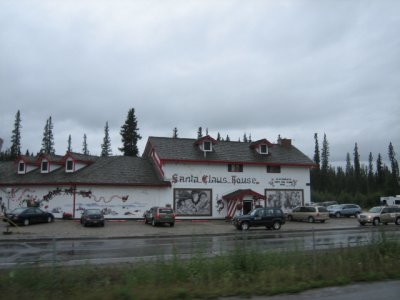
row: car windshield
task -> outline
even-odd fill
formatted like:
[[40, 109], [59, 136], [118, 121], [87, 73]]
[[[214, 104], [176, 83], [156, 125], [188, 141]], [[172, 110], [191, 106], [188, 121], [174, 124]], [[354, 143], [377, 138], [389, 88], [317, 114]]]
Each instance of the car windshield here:
[[172, 209], [160, 209], [159, 211], [160, 213], [171, 214], [173, 213]]
[[335, 209], [337, 209], [341, 207], [340, 205], [331, 205], [327, 207], [328, 210]]
[[88, 209], [87, 212], [87, 214], [91, 215], [96, 214], [101, 214], [101, 210], [97, 209]]
[[20, 214], [24, 212], [27, 208], [17, 208], [13, 210], [10, 212], [13, 214]]
[[381, 207], [374, 207], [370, 209], [369, 212], [374, 213], [379, 213], [381, 211]]

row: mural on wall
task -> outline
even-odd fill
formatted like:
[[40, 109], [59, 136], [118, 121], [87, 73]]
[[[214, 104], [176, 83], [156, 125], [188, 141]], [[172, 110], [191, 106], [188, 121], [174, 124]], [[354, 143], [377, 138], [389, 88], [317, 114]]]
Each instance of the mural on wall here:
[[174, 207], [175, 211], [178, 216], [212, 216], [212, 189], [174, 189]]
[[224, 201], [223, 199], [218, 197], [218, 196], [217, 194], [216, 201], [216, 209], [219, 215], [223, 211], [225, 207]]
[[265, 190], [267, 202], [267, 206], [272, 207], [280, 207], [284, 210], [290, 210], [295, 207], [304, 204], [303, 195], [303, 190], [278, 189], [267, 189]]

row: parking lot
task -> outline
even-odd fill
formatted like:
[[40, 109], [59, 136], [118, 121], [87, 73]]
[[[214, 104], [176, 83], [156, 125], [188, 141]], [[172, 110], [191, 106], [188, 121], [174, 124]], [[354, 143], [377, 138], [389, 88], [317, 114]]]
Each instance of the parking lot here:
[[[154, 227], [145, 223], [141, 220], [121, 220], [117, 221], [111, 220], [106, 221], [105, 227], [83, 227], [78, 220], [55, 220], [53, 223], [32, 225], [28, 226], [12, 227], [7, 228], [7, 222], [1, 222], [0, 227], [2, 232], [0, 239], [12, 239], [69, 238], [106, 238], [129, 237], [140, 237], [188, 235], [211, 235], [234, 234], [239, 232], [230, 223], [223, 220], [187, 221], [177, 221], [174, 227], [170, 227], [167, 225]], [[279, 231], [295, 231], [341, 229], [359, 228], [360, 226], [357, 220], [353, 218], [333, 218], [324, 223], [290, 222], [286, 222]], [[264, 227], [252, 228], [251, 231], [265, 231]], [[4, 234], [7, 230], [11, 231], [11, 234]], [[397, 225], [387, 225], [391, 227]]]

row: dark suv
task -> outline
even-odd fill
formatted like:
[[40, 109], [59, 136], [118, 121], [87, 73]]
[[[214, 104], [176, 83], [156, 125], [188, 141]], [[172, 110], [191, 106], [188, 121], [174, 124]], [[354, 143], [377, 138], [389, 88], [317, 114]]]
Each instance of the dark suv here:
[[159, 224], [168, 224], [172, 227], [174, 226], [175, 222], [175, 214], [172, 208], [166, 207], [152, 207], [152, 208], [144, 213], [144, 216], [145, 224], [150, 223], [154, 226], [155, 226]]
[[238, 230], [247, 230], [251, 227], [255, 227], [264, 226], [268, 229], [272, 228], [278, 231], [285, 222], [285, 217], [283, 211], [279, 208], [274, 208], [259, 208], [255, 209], [248, 214], [244, 215], [237, 216], [233, 218], [232, 223]]

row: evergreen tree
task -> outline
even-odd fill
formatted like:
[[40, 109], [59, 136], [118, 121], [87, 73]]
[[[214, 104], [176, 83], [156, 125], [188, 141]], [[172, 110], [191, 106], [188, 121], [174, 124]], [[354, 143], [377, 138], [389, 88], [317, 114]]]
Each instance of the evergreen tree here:
[[376, 179], [378, 186], [378, 188], [382, 188], [382, 186], [384, 182], [384, 170], [381, 155], [379, 152], [378, 157], [376, 163]]
[[26, 156], [30, 156], [32, 154], [30, 154], [28, 149], [27, 149], [25, 154]]
[[399, 168], [398, 163], [396, 158], [396, 154], [394, 150], [394, 148], [391, 142], [390, 143], [388, 149], [388, 153], [390, 164], [391, 162], [391, 171], [392, 173], [391, 180], [390, 184], [391, 194], [395, 195], [398, 194], [399, 190]]
[[316, 133], [314, 133], [315, 146], [314, 155], [314, 161], [318, 166], [319, 169], [320, 167], [320, 153], [318, 139], [318, 134]]
[[355, 145], [353, 154], [354, 162], [354, 174], [356, 186], [356, 191], [360, 191], [360, 187], [361, 171], [360, 158], [358, 150], [358, 146], [356, 142]]
[[217, 137], [217, 141], [221, 141], [221, 137], [219, 132], [218, 131]]
[[246, 142], [247, 144], [248, 141], [246, 133], [244, 133], [243, 138], [243, 142]]
[[347, 153], [346, 158], [346, 176], [352, 176], [353, 170], [352, 164], [351, 162], [351, 158], [349, 153]]
[[44, 130], [42, 142], [42, 147], [40, 151], [42, 153], [51, 154], [55, 154], [54, 142], [53, 129], [52, 119], [51, 116], [47, 119], [46, 124]]
[[176, 126], [173, 130], [173, 138], [178, 138], [178, 130]]
[[106, 157], [111, 156], [112, 154], [110, 137], [109, 136], [109, 129], [108, 122], [107, 120], [104, 130], [105, 134], [104, 135], [103, 143], [101, 146], [101, 156]]
[[120, 133], [122, 138], [123, 147], [118, 149], [122, 152], [124, 156], [138, 156], [139, 154], [137, 145], [138, 141], [142, 138], [138, 132], [139, 128], [137, 126], [137, 122], [134, 108], [131, 108], [128, 112], [127, 118], [123, 126], [122, 124]]
[[316, 132], [314, 135], [315, 144], [314, 157], [314, 162], [316, 163], [317, 167], [313, 168], [310, 173], [312, 188], [316, 191], [320, 191], [320, 155], [318, 139], [318, 135]]
[[252, 142], [252, 138], [250, 133], [249, 135], [248, 142], [252, 143], [250, 142]]
[[13, 132], [12, 130], [11, 145], [10, 151], [11, 153], [11, 159], [14, 159], [21, 154], [21, 120], [20, 111], [18, 110], [15, 117], [14, 128]]
[[371, 152], [369, 153], [368, 162], [368, 188], [369, 188], [368, 190], [370, 193], [374, 186], [374, 177], [373, 160], [373, 156]]
[[199, 139], [203, 136], [202, 131], [202, 127], [201, 126], [198, 128], [197, 137]]
[[206, 128], [206, 136], [210, 135], [209, 134], [208, 132], [208, 128]]
[[71, 142], [72, 142], [71, 138], [71, 134], [69, 134], [68, 141], [68, 145], [67, 150], [68, 152], [72, 152]]
[[86, 155], [89, 155], [88, 145], [87, 142], [87, 138], [86, 134], [84, 134], [83, 139], [83, 144], [82, 153]]
[[230, 142], [230, 138], [229, 135], [227, 135], [225, 140], [228, 142]]
[[328, 182], [329, 162], [329, 144], [326, 137], [325, 133], [324, 136], [321, 153], [321, 168], [320, 175], [321, 183], [320, 181], [322, 191], [326, 191], [328, 188]]

